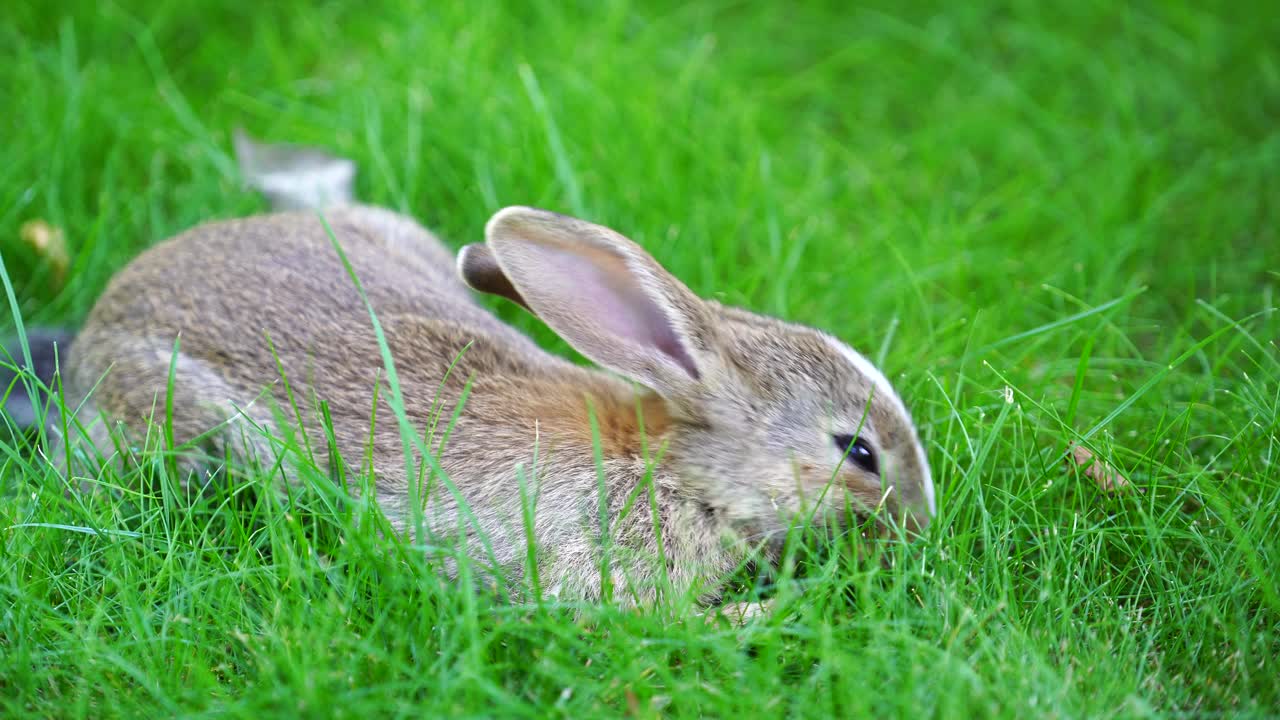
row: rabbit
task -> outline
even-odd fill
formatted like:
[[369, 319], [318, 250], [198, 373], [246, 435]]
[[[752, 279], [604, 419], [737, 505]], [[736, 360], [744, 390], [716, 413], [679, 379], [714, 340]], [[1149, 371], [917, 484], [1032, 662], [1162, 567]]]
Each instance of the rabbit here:
[[[169, 401], [174, 442], [212, 442], [214, 454], [273, 460], [281, 447], [269, 437], [300, 427], [318, 468], [333, 461], [317, 409], [325, 401], [339, 457], [354, 473], [371, 466], [377, 505], [397, 532], [411, 533], [414, 494], [399, 430], [388, 403], [387, 375], [370, 315], [328, 233], [339, 243], [379, 320], [392, 355], [407, 415], [420, 433], [430, 417], [457, 418], [442, 448], [433, 435], [430, 450], [457, 493], [435, 484], [422, 516], [429, 533], [457, 539], [479, 562], [496, 562], [507, 578], [525, 578], [528, 546], [521, 510], [531, 501], [539, 580], [548, 595], [581, 602], [601, 601], [610, 582], [622, 604], [651, 602], [664, 584], [714, 606], [722, 591], [717, 582], [754, 557], [775, 559], [788, 528], [810, 511], [823, 522], [841, 523], [846, 508], [922, 533], [937, 510], [930, 467], [910, 414], [883, 374], [859, 353], [827, 333], [698, 297], [634, 242], [606, 227], [541, 209], [507, 206], [488, 221], [483, 242], [464, 246], [457, 255], [412, 218], [368, 205], [346, 205], [317, 212], [284, 212], [203, 224], [145, 251], [112, 279], [78, 334], [62, 367], [68, 403], [103, 458], [161, 425]], [[550, 353], [476, 302], [473, 291], [504, 297], [531, 312], [602, 371]], [[602, 578], [602, 547], [610, 553], [608, 584]], [[281, 472], [288, 484], [296, 457]]]
[[[25, 336], [31, 364], [28, 369], [24, 364], [25, 358], [22, 337], [7, 337], [3, 351], [8, 361], [0, 361], [0, 391], [7, 393], [2, 404], [15, 430], [24, 432], [44, 423], [53, 428], [57, 423], [58, 409], [49, 396], [48, 389], [57, 373], [59, 355], [67, 352], [74, 335], [69, 329], [58, 327], [38, 327], [27, 329]], [[31, 383], [18, 373], [23, 370], [40, 382]]]

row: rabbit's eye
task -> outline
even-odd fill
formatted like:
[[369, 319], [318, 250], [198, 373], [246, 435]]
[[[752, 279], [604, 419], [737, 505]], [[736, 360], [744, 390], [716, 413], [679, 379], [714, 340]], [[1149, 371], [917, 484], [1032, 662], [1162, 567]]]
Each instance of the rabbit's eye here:
[[864, 471], [874, 474], [878, 474], [878, 465], [876, 457], [869, 443], [860, 437], [849, 435], [834, 435], [833, 438], [838, 450], [842, 453], [847, 453], [847, 461], [855, 464]]

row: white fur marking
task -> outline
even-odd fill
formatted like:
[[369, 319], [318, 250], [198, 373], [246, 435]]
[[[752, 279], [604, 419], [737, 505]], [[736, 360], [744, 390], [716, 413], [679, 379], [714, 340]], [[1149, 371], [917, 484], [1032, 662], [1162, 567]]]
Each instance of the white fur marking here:
[[[853, 365], [855, 370], [872, 381], [877, 396], [888, 399], [899, 411], [907, 423], [915, 430], [910, 414], [901, 399], [882, 372], [863, 356], [841, 341], [829, 335], [823, 334], [824, 339]], [[929, 515], [936, 515], [936, 503], [930, 468], [922, 446], [917, 437], [915, 443], [918, 460], [923, 471], [924, 481], [921, 489], [927, 504]]]

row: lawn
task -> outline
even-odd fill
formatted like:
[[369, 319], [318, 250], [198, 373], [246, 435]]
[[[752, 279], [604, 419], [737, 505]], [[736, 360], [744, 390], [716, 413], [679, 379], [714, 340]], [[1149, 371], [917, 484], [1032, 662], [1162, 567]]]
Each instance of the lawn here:
[[[700, 619], [684, 598], [641, 610], [511, 602], [446, 578], [417, 551], [320, 502], [284, 508], [246, 493], [193, 505], [166, 492], [74, 494], [26, 442], [0, 443], [0, 715], [8, 717], [312, 716], [637, 717], [1208, 717], [1280, 715], [1280, 313], [1280, 13], [1265, 3], [887, 3], [855, 9], [843, 3], [409, 3], [16, 0], [0, 16], [0, 250], [26, 325], [78, 325], [113, 272], [148, 245], [199, 222], [264, 209], [237, 177], [230, 131], [318, 145], [358, 160], [360, 197], [415, 215], [455, 245], [479, 240], [486, 219], [504, 204], [531, 204], [583, 216], [626, 231], [700, 294], [833, 331], [882, 365], [914, 411], [939, 487], [939, 516], [923, 540], [871, 549], [883, 562], [860, 559], [851, 535], [743, 589], [778, 597], [778, 612], [741, 628]], [[38, 218], [64, 231], [71, 258], [65, 273], [20, 239], [22, 225]], [[1063, 460], [1080, 441], [1133, 483], [1111, 494]], [[567, 347], [529, 315], [494, 303], [501, 314], [560, 352]]]

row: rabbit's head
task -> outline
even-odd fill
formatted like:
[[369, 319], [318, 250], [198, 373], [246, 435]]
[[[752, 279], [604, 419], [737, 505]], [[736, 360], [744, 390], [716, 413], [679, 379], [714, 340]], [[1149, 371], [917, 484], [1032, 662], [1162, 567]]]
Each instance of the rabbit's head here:
[[486, 244], [467, 246], [459, 256], [460, 275], [474, 289], [504, 296], [528, 308], [586, 357], [655, 391], [666, 401], [672, 420], [663, 439], [668, 443], [665, 459], [686, 492], [745, 535], [776, 540], [805, 512], [823, 520], [845, 517], [846, 507], [858, 516], [903, 521], [909, 530], [922, 530], [935, 512], [934, 490], [926, 457], [909, 413], [883, 374], [853, 349], [826, 333], [700, 299], [637, 245], [605, 227], [542, 210], [514, 206], [498, 212], [486, 226]]

